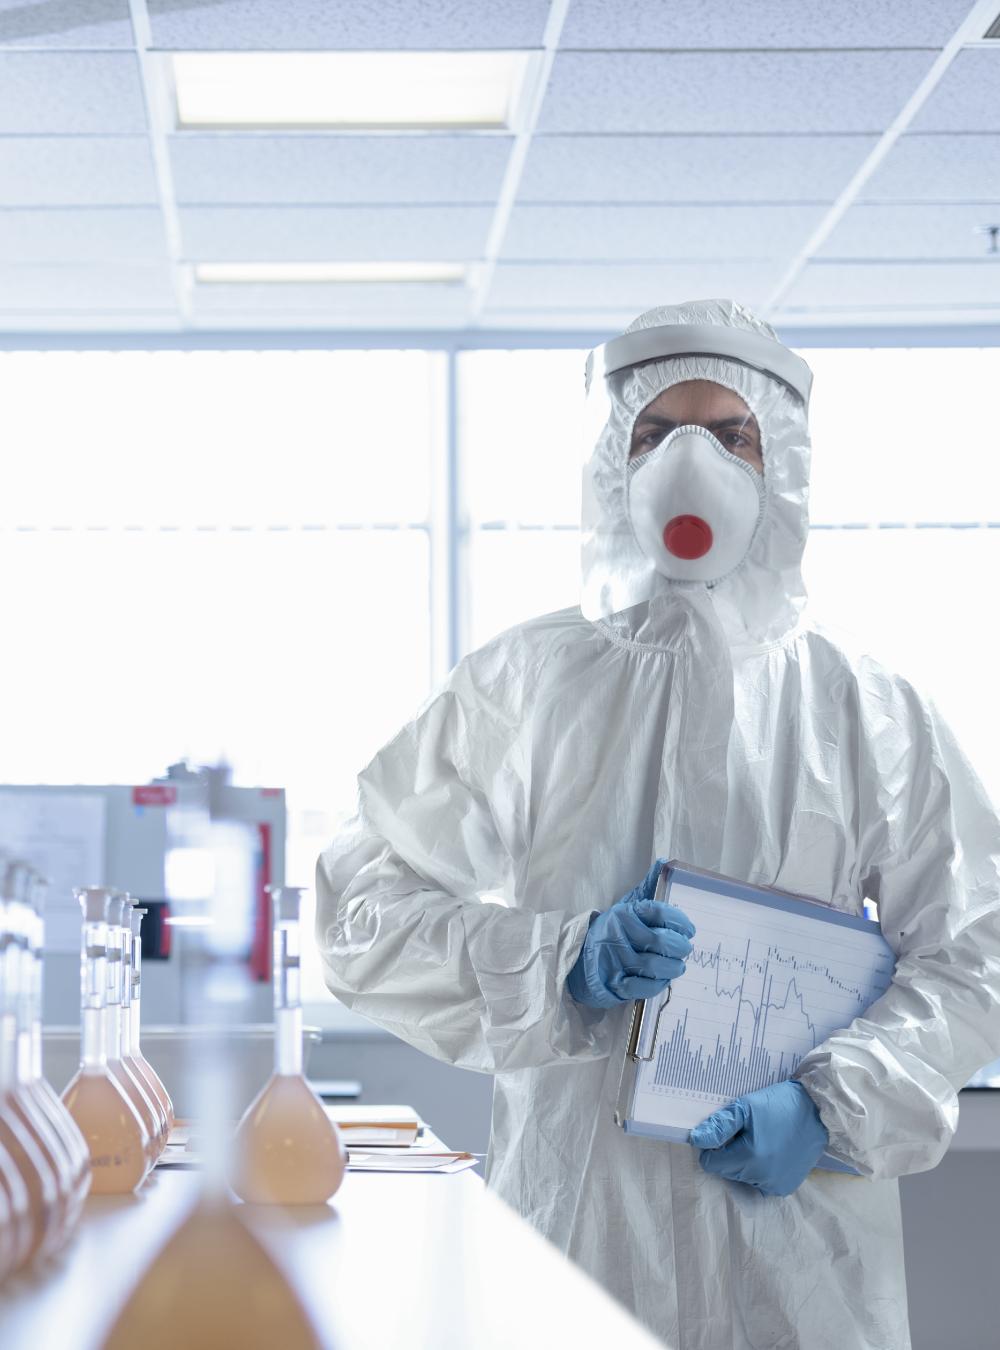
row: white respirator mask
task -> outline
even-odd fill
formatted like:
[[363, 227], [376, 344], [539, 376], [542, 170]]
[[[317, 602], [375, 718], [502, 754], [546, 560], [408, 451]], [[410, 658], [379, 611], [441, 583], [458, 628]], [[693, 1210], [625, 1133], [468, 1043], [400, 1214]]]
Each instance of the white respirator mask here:
[[673, 581], [715, 584], [733, 572], [746, 558], [764, 513], [765, 490], [762, 476], [746, 462], [729, 452], [709, 430], [696, 424], [677, 427], [658, 446], [633, 460], [628, 467], [629, 514], [636, 542], [660, 573]]

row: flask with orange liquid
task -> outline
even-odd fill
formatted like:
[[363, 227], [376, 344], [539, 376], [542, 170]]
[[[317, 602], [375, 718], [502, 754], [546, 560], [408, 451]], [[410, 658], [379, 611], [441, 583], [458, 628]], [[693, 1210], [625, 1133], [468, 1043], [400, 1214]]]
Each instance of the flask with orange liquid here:
[[300, 888], [274, 887], [270, 889], [273, 913], [273, 984], [275, 1015], [275, 1065], [273, 1074], [246, 1111], [236, 1132], [231, 1186], [243, 1200], [260, 1203], [323, 1204], [339, 1189], [347, 1160], [338, 1130], [303, 1074], [300, 972]]
[[147, 1161], [150, 1169], [154, 1166], [161, 1151], [162, 1124], [158, 1111], [144, 1085], [125, 1060], [122, 1031], [122, 1016], [124, 1000], [124, 932], [123, 921], [126, 898], [122, 892], [115, 892], [107, 899], [106, 910], [108, 924], [106, 972], [105, 1050], [108, 1070], [128, 1097], [142, 1121], [147, 1138], [146, 1147]]
[[149, 1137], [140, 1115], [108, 1066], [105, 1037], [108, 928], [105, 909], [112, 892], [103, 887], [88, 887], [74, 892], [83, 910], [81, 969], [82, 1025], [82, 1058], [80, 1068], [61, 1096], [87, 1143], [92, 1169], [92, 1191], [96, 1194], [123, 1194], [136, 1190], [147, 1174]]
[[127, 1016], [123, 1022], [123, 1036], [129, 1064], [139, 1075], [157, 1101], [165, 1119], [167, 1137], [175, 1122], [174, 1108], [170, 1097], [161, 1079], [142, 1051], [140, 1042], [141, 1028], [141, 973], [142, 951], [141, 922], [147, 912], [145, 908], [131, 904], [129, 908], [130, 944], [124, 949], [126, 973], [130, 978], [130, 997], [127, 1009]]

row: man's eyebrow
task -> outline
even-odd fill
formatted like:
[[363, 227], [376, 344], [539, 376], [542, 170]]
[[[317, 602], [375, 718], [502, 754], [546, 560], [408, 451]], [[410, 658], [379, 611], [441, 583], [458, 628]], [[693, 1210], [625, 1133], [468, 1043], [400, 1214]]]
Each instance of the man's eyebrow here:
[[746, 413], [746, 417], [721, 417], [718, 422], [706, 424], [710, 432], [721, 431], [755, 431], [760, 435], [760, 430], [757, 426], [757, 418], [751, 413]]
[[644, 411], [640, 413], [636, 421], [636, 425], [643, 423], [647, 423], [657, 426], [664, 427], [681, 425], [674, 419], [667, 418], [657, 414]]

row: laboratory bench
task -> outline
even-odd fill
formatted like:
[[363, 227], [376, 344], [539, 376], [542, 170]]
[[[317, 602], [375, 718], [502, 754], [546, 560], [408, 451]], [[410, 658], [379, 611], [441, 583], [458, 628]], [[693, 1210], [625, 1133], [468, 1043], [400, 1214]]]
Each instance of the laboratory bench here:
[[[1000, 1089], [967, 1089], [960, 1094], [960, 1124], [946, 1156], [935, 1170], [901, 1178], [900, 1189], [913, 1350], [1000, 1350], [1000, 1324], [995, 1299], [996, 1226], [1000, 1208]], [[342, 1023], [306, 1037], [310, 1076], [314, 1082], [337, 1080], [350, 1097], [359, 1087], [361, 1102], [407, 1101], [451, 1147], [484, 1153], [489, 1137], [492, 1078], [438, 1062], [343, 1010]], [[184, 1114], [187, 1110], [179, 1057], [167, 1028], [150, 1029], [151, 1054]], [[242, 1094], [248, 1102], [268, 1071], [269, 1041], [248, 1028], [245, 1058], [239, 1077]], [[46, 1037], [46, 1068], [53, 1085], [60, 1088], [76, 1067], [79, 1040], [68, 1034]], [[463, 1177], [405, 1178], [426, 1185], [463, 1181]], [[395, 1178], [349, 1176], [348, 1183], [391, 1181]], [[7, 1348], [0, 1319], [0, 1345]]]
[[[251, 1227], [288, 1278], [327, 1350], [550, 1350], [553, 1344], [613, 1345], [621, 1350], [663, 1350], [663, 1345], [488, 1190], [472, 1171], [449, 1175], [347, 1173], [340, 1191], [326, 1206], [243, 1206]], [[38, 1350], [55, 1345], [70, 1350], [97, 1350], [122, 1304], [197, 1196], [201, 1177], [196, 1171], [159, 1167], [133, 1197], [90, 1197], [77, 1234], [63, 1256], [42, 1270], [9, 1283], [0, 1293], [0, 1344], [6, 1350]]]

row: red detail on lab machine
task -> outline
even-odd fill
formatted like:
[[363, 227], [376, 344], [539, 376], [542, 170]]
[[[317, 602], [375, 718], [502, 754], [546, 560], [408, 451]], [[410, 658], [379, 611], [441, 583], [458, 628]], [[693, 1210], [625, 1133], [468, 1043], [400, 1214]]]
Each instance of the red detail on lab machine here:
[[135, 806], [167, 806], [174, 805], [177, 800], [177, 789], [173, 786], [162, 784], [149, 784], [132, 787], [132, 801]]
[[266, 889], [272, 882], [272, 834], [270, 822], [257, 822], [259, 846], [253, 934], [250, 956], [250, 969], [252, 977], [259, 981], [269, 980], [271, 973], [271, 899]]

